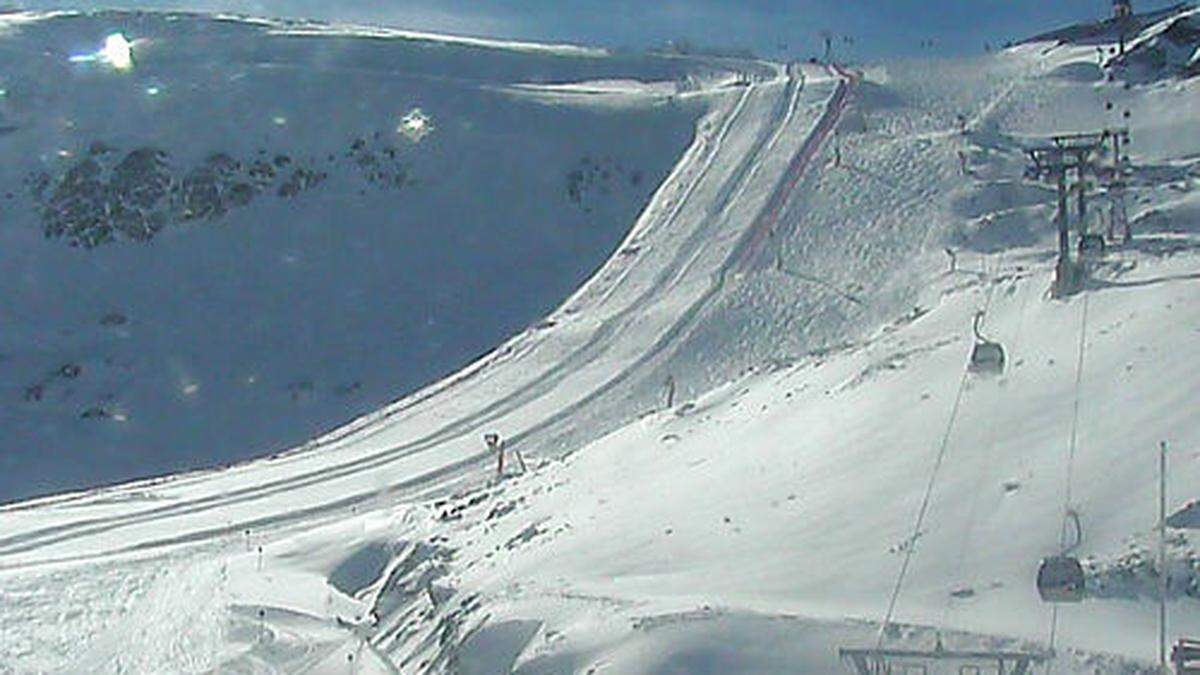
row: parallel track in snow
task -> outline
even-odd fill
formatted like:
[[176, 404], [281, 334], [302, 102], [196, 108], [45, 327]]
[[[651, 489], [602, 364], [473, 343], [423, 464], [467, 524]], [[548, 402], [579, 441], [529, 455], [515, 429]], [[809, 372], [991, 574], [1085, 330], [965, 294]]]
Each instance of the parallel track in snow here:
[[[267, 514], [214, 527], [180, 528], [175, 534], [158, 536], [92, 553], [7, 563], [2, 559], [89, 537], [102, 536], [126, 528], [199, 515], [294, 493], [303, 489], [367, 473], [467, 435], [551, 393], [567, 379], [614, 348], [613, 342], [642, 317], [647, 305], [670, 298], [727, 221], [722, 217], [744, 193], [747, 183], [758, 178], [757, 166], [774, 148], [796, 113], [805, 82], [791, 75], [748, 151], [722, 185], [701, 222], [693, 228], [668, 262], [635, 298], [603, 321], [585, 342], [531, 381], [494, 400], [415, 439], [330, 466], [320, 466], [292, 475], [137, 511], [72, 520], [0, 538], [0, 569], [16, 569], [47, 562], [70, 562], [204, 541], [250, 528], [281, 527], [331, 516], [380, 498], [381, 489], [370, 489], [297, 509], [274, 504]], [[585, 394], [514, 435], [517, 442], [561, 422], [631, 378], [693, 328], [701, 311], [723, 289], [727, 276], [759, 246], [772, 222], [761, 214], [740, 237], [708, 285], [639, 356]], [[448, 393], [518, 352], [512, 343], [495, 355], [428, 392], [405, 400], [387, 412], [328, 436], [309, 446], [317, 451], [353, 441], [357, 443], [392, 428], [390, 419]], [[844, 108], [849, 79], [842, 77], [819, 122], [771, 193], [766, 212], [784, 203]], [[763, 85], [746, 86], [713, 140], [702, 165], [659, 228], [675, 225], [701, 182], [709, 176], [730, 133], [741, 121], [752, 95], [763, 95]], [[387, 486], [381, 492], [394, 497], [462, 474], [488, 458], [487, 451], [470, 453], [433, 469]], [[199, 484], [223, 474], [208, 473], [162, 482], [161, 486], [173, 488], [186, 483]], [[312, 450], [284, 457], [284, 461], [311, 456]], [[47, 508], [63, 505], [40, 502]], [[253, 470], [253, 463], [237, 470]], [[73, 499], [85, 503], [87, 495]]]
[[824, 144], [835, 129], [846, 109], [852, 88], [858, 81], [857, 75], [831, 65], [830, 70], [838, 75], [841, 79], [833, 96], [814, 131], [810, 134], [800, 152], [795, 155], [779, 185], [773, 192], [767, 206], [760, 214], [753, 228], [749, 239], [739, 257], [740, 267], [744, 272], [753, 266], [766, 241], [774, 232], [789, 198]]
[[[136, 514], [77, 521], [12, 537], [0, 538], [0, 555], [23, 552], [43, 545], [63, 542], [71, 538], [102, 533], [115, 527], [139, 524], [166, 517], [193, 513], [269, 496], [325, 482], [331, 479], [374, 469], [435, 446], [447, 440], [461, 436], [543, 394], [586, 361], [618, 331], [620, 322], [638, 308], [640, 303], [635, 302], [599, 328], [584, 345], [544, 373], [540, 378], [497, 399], [481, 409], [454, 421], [421, 438], [332, 467], [324, 467], [288, 478], [212, 495], [183, 503], [149, 509]], [[682, 207], [697, 185], [713, 169], [713, 159], [744, 111], [752, 89], [745, 88], [712, 144], [708, 157], [696, 177], [686, 188], [683, 197], [678, 200], [665, 224], [669, 225], [678, 218]], [[385, 430], [387, 421], [393, 416], [428, 400], [432, 394], [403, 404], [367, 429], [351, 429], [327, 438], [312, 451], [352, 438], [359, 442]], [[348, 508], [376, 495], [354, 495], [329, 505], [331, 509]], [[439, 472], [433, 475], [422, 475], [395, 487], [404, 488], [434, 480], [445, 474]], [[487, 454], [483, 451], [447, 468], [450, 472], [476, 463]], [[663, 276], [673, 272], [680, 264], [681, 251], [675, 262], [663, 271]], [[657, 289], [652, 287], [638, 299], [642, 302]], [[699, 243], [701, 231], [691, 237], [692, 247]], [[312, 515], [307, 510], [288, 514]], [[245, 525], [262, 525], [262, 521]], [[176, 538], [172, 543], [187, 541]], [[446, 390], [439, 387], [438, 395]]]

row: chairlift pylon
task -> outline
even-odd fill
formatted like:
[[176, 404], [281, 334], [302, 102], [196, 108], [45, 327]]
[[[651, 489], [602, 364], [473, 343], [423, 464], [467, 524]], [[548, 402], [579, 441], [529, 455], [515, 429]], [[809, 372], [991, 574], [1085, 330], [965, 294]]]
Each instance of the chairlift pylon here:
[[1080, 238], [1078, 247], [1080, 256], [1086, 258], [1096, 258], [1103, 257], [1106, 252], [1107, 244], [1104, 238], [1101, 234], [1093, 233], [1084, 235]]
[[984, 311], [979, 311], [976, 315], [974, 320], [973, 329], [976, 340], [972, 351], [969, 370], [978, 373], [1003, 373], [1006, 363], [1006, 356], [1004, 348], [1000, 343], [989, 340], [982, 335], [980, 326], [985, 315]]

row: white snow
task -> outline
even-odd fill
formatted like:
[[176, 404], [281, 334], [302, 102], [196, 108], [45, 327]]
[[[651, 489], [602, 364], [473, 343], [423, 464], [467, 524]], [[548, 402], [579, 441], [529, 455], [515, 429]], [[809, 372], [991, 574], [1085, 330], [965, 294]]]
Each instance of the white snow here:
[[[284, 21], [263, 22], [271, 27], [271, 33], [277, 35], [393, 39], [440, 43], [449, 45], [547, 54], [559, 56], [598, 58], [606, 56], [610, 53], [603, 49], [576, 45], [489, 39], [485, 38], [441, 34], [386, 27], [335, 23]], [[227, 20], [238, 20], [242, 17], [226, 15]]]
[[[403, 40], [275, 36], [256, 25], [185, 15], [98, 13], [33, 21], [0, 42], [0, 142], [9, 161], [0, 164], [0, 202], [6, 225], [0, 235], [0, 428], [0, 502], [234, 462], [285, 450], [440, 379], [541, 320], [606, 260], [691, 140], [705, 101], [614, 108], [582, 103], [566, 109], [495, 92], [508, 83], [626, 74], [653, 79], [710, 67], [648, 56], [608, 60], [519, 52], [502, 54], [450, 45], [437, 49]], [[71, 54], [94, 52], [116, 29], [134, 44], [134, 67], [120, 73], [98, 63], [70, 63]], [[139, 237], [166, 222], [148, 242]]]
[[[882, 641], [892, 646], [1056, 650], [1053, 672], [1134, 672], [1156, 657], [1156, 608], [1146, 551], [1157, 516], [1158, 446], [1169, 442], [1171, 512], [1192, 503], [1200, 474], [1200, 362], [1192, 356], [1200, 329], [1200, 225], [1196, 203], [1200, 150], [1194, 85], [1126, 87], [1062, 70], [1095, 55], [1026, 45], [989, 58], [892, 64], [867, 74], [814, 65], [781, 66], [740, 86], [706, 89], [694, 139], [609, 260], [548, 317], [449, 378], [283, 455], [234, 467], [0, 506], [0, 669], [43, 671], [428, 672], [838, 672], [838, 647], [873, 647], [894, 596], [893, 628]], [[1025, 148], [1050, 134], [1111, 124], [1110, 102], [1131, 114], [1133, 177], [1128, 201], [1136, 239], [1095, 264], [1086, 291], [1061, 301], [1048, 296], [1054, 265], [1053, 190], [1024, 182]], [[1078, 513], [1084, 535], [1075, 551], [1092, 571], [1087, 602], [1051, 611], [1033, 586], [1038, 562], [1057, 553], [1066, 510]], [[1009, 363], [1001, 375], [970, 374], [971, 321], [982, 310], [984, 334], [1004, 345]], [[1195, 589], [1177, 577], [1170, 599], [1172, 637], [1200, 634]], [[657, 96], [622, 77], [540, 89], [554, 95]], [[498, 431], [531, 468], [499, 477], [481, 439]], [[1186, 531], [1171, 530], [1172, 574], [1194, 579], [1200, 558]], [[948, 246], [959, 266], [947, 272]]]

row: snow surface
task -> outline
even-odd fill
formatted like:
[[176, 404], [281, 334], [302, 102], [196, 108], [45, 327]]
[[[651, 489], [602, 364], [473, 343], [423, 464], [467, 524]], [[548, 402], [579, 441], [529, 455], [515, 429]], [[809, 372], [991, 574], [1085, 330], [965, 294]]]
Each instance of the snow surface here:
[[[358, 38], [396, 39], [431, 42], [451, 45], [576, 57], [602, 57], [610, 55], [607, 50], [576, 45], [493, 40], [483, 38], [438, 34], [392, 28], [346, 24], [336, 24], [287, 21], [269, 22], [272, 27], [271, 33], [277, 35], [312, 36], [334, 36]], [[228, 18], [239, 19], [235, 16]]]
[[[1197, 92], [1194, 80], [1132, 86], [1073, 76], [1095, 51], [1027, 45], [984, 59], [890, 64], [865, 74], [816, 65], [791, 65], [705, 97], [694, 139], [609, 261], [542, 323], [445, 380], [285, 455], [230, 468], [10, 505], [0, 509], [0, 666], [18, 672], [620, 672], [839, 672], [838, 647], [888, 646], [1054, 650], [1053, 673], [1149, 672], [1156, 649], [1153, 555], [1159, 442], [1169, 442], [1171, 512], [1193, 502], [1200, 471], [1200, 364], [1192, 355], [1200, 331]], [[1110, 124], [1106, 101], [1132, 113], [1131, 243], [1094, 264], [1085, 292], [1060, 301], [1048, 297], [1054, 265], [1053, 191], [1022, 180], [1026, 148], [1052, 134]], [[1058, 553], [1067, 511], [1079, 514], [1089, 599], [1054, 611], [1039, 600], [1033, 582], [1040, 558]], [[1186, 530], [1171, 530], [1171, 636], [1199, 634], [1197, 553]], [[984, 334], [1006, 346], [1009, 367], [1000, 375], [970, 374], [971, 320], [982, 309]], [[494, 430], [524, 455], [531, 469], [499, 477], [480, 437]], [[892, 627], [879, 634], [893, 597]]]
[[[10, 160], [0, 165], [0, 326], [0, 502], [245, 460], [290, 448], [444, 377], [543, 318], [607, 259], [689, 142], [705, 105], [699, 96], [682, 101], [632, 100], [618, 105], [565, 107], [496, 90], [509, 83], [585, 80], [628, 74], [671, 83], [687, 74], [703, 76], [709, 65], [650, 57], [580, 58], [539, 53], [482, 51], [457, 45], [355, 37], [278, 35], [258, 25], [193, 16], [103, 13], [45, 17], [0, 40], [0, 148]], [[68, 245], [92, 235], [94, 221], [141, 225], [142, 219], [116, 216], [165, 183], [171, 196], [158, 199], [149, 216], [171, 221], [148, 242], [122, 235], [85, 251]], [[133, 41], [133, 69], [119, 72], [89, 57], [118, 29]], [[400, 126], [415, 108], [429, 117], [433, 133], [405, 136]], [[160, 154], [155, 161], [128, 162], [143, 147]], [[104, 168], [97, 181], [81, 177], [96, 162]], [[29, 181], [43, 177], [49, 185], [37, 197]], [[224, 194], [210, 199], [205, 185], [219, 185]]]

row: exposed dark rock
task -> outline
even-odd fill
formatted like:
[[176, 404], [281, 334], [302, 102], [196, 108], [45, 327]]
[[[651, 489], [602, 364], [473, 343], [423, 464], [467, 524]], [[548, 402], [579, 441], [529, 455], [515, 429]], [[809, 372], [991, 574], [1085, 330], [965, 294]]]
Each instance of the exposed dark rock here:
[[80, 416], [82, 419], [89, 420], [97, 420], [108, 419], [112, 417], [111, 412], [102, 407], [96, 406], [87, 409], [82, 412]]
[[83, 370], [80, 365], [73, 363], [68, 363], [61, 367], [58, 372], [59, 376], [66, 379], [78, 379], [82, 374]]
[[[57, 180], [46, 172], [32, 173], [25, 181], [30, 194], [39, 206], [45, 235], [49, 238], [65, 238], [70, 245], [89, 248], [119, 240], [148, 241], [169, 225], [199, 220], [214, 220], [223, 216], [231, 209], [246, 207], [268, 189], [283, 197], [292, 197], [321, 183], [327, 174], [296, 164], [288, 155], [278, 154], [272, 162], [257, 160], [247, 163], [221, 152], [213, 153], [198, 166], [182, 171], [171, 166], [166, 152], [152, 147], [135, 149], [121, 157], [117, 149], [97, 140], [91, 144], [86, 155], [69, 168]], [[294, 166], [284, 183], [275, 187], [279, 175], [276, 166]]]
[[292, 171], [287, 180], [279, 186], [277, 193], [279, 197], [290, 198], [322, 183], [327, 177], [327, 173], [314, 171], [307, 169], [299, 168]]
[[410, 171], [400, 159], [400, 152], [396, 147], [384, 142], [377, 142], [382, 138], [382, 134], [376, 133], [371, 137], [378, 143], [372, 144], [362, 138], [356, 138], [351, 144], [347, 157], [352, 160], [362, 176], [367, 182], [380, 188], [398, 190], [415, 183], [410, 178]]
[[567, 198], [588, 214], [595, 209], [594, 197], [606, 198], [621, 190], [637, 190], [642, 188], [646, 177], [641, 170], [627, 168], [620, 162], [608, 157], [597, 159], [585, 155], [566, 175]]
[[121, 326], [128, 323], [128, 317], [119, 312], [110, 312], [101, 317], [100, 322], [101, 326], [112, 327]]

